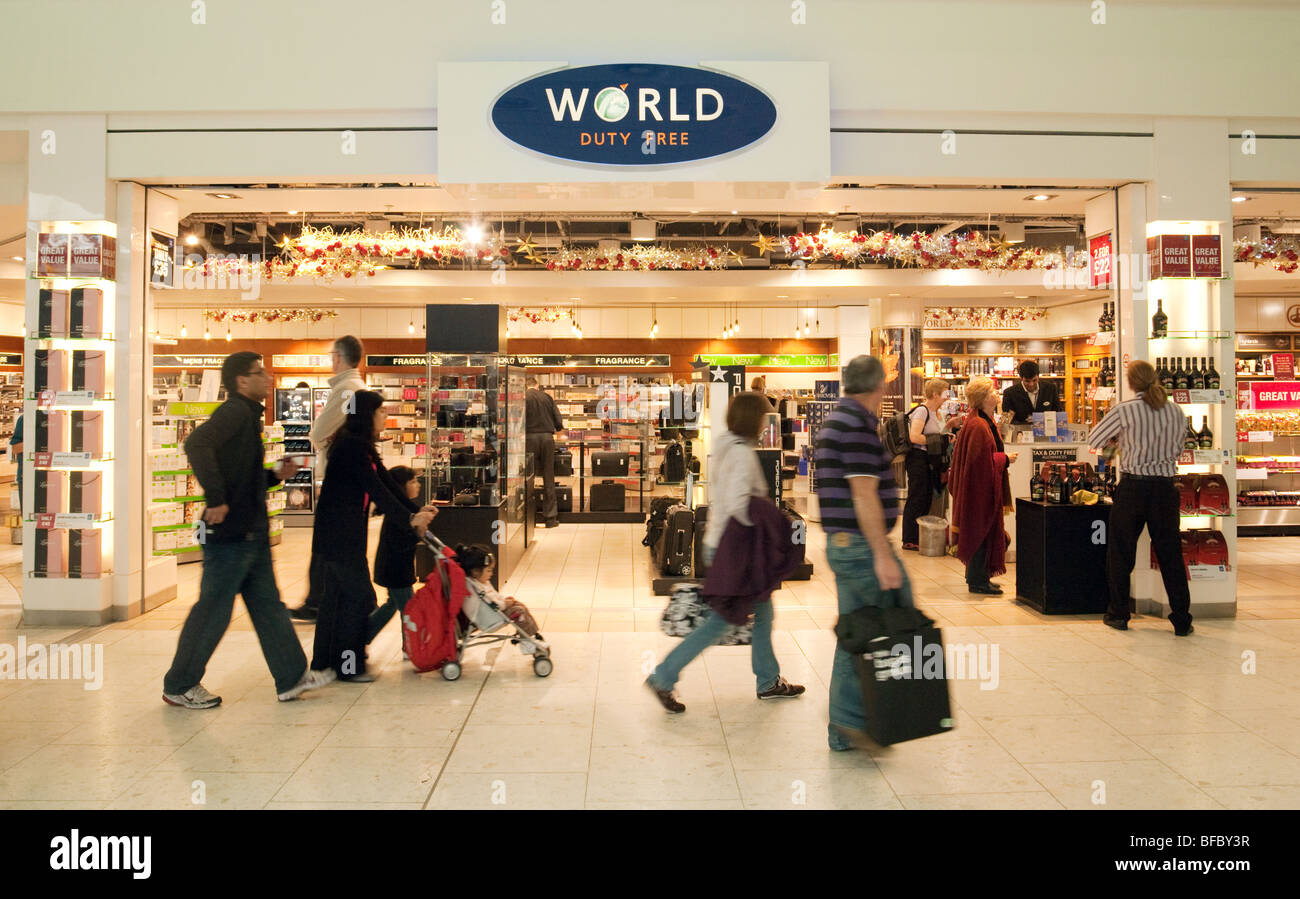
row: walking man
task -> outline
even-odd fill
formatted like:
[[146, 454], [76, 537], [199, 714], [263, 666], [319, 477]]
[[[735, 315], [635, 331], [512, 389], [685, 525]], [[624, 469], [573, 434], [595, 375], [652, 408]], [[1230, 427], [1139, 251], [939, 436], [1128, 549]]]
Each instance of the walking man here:
[[222, 366], [222, 381], [229, 397], [184, 443], [191, 466], [204, 491], [203, 564], [199, 598], [184, 623], [172, 665], [164, 677], [163, 698], [168, 704], [193, 709], [213, 708], [222, 701], [200, 683], [207, 664], [229, 625], [236, 593], [241, 593], [281, 701], [293, 700], [303, 692], [333, 681], [333, 671], [311, 671], [279, 593], [272, 564], [266, 501], [266, 489], [298, 471], [289, 456], [281, 459], [273, 471], [265, 469], [262, 436], [265, 399], [271, 382], [258, 353], [239, 352], [227, 357]]
[[[887, 537], [899, 514], [898, 491], [891, 464], [878, 435], [878, 414], [884, 392], [885, 370], [879, 358], [863, 355], [852, 359], [842, 372], [842, 397], [815, 438], [816, 488], [822, 523], [827, 539], [827, 558], [836, 580], [839, 616], [845, 616], [865, 606], [913, 606], [910, 582]], [[859, 682], [852, 655], [836, 646], [830, 688], [828, 740], [831, 750], [850, 750], [866, 723]]]
[[[308, 437], [316, 454], [315, 477], [323, 481], [329, 445], [352, 407], [352, 397], [366, 386], [358, 371], [364, 351], [361, 341], [353, 335], [345, 335], [334, 342], [330, 354], [334, 374], [329, 380], [331, 391], [323, 408], [312, 424]], [[320, 600], [319, 580], [320, 570], [313, 552], [309, 565], [309, 591], [303, 605], [289, 612], [293, 618], [306, 621], [316, 621]]]
[[548, 394], [539, 389], [537, 379], [530, 375], [526, 380], [526, 406], [525, 415], [526, 437], [526, 451], [534, 457], [536, 467], [542, 476], [545, 496], [544, 515], [547, 529], [558, 526], [558, 513], [554, 469], [556, 447], [554, 438], [563, 430], [563, 423], [553, 398]]

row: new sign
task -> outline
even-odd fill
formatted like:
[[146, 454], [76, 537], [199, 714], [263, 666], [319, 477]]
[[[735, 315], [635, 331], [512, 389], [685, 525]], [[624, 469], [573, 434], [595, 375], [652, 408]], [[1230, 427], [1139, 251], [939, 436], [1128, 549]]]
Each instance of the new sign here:
[[618, 64], [569, 68], [530, 79], [507, 90], [493, 105], [491, 116], [494, 126], [507, 138], [525, 148], [563, 159], [606, 165], [659, 165], [680, 163], [720, 156], [750, 145], [768, 134], [777, 120], [776, 106], [764, 92], [736, 78], [699, 68], [672, 65]]

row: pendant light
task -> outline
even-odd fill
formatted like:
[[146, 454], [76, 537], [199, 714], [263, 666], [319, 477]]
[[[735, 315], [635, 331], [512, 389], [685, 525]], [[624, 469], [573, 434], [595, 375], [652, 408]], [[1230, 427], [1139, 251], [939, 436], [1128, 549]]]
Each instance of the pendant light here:
[[180, 329], [180, 334], [181, 338], [187, 338], [187, 329], [186, 325], [182, 322]]
[[652, 304], [652, 325], [649, 332], [649, 336], [652, 340], [656, 338], [659, 330], [657, 319], [657, 307]]
[[205, 309], [203, 314], [204, 326], [204, 340], [210, 340], [211, 338], [210, 327], [206, 310]]
[[408, 335], [414, 335], [414, 326], [413, 319], [411, 319], [408, 324]]
[[230, 326], [228, 325], [227, 333], [225, 339], [228, 343], [232, 342], [232, 334]]

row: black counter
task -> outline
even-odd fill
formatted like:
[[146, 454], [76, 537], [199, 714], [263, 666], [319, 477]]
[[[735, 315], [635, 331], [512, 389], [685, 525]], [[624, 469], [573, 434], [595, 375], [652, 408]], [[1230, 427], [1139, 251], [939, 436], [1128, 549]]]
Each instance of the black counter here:
[[1018, 544], [1016, 562], [1016, 593], [1019, 598], [1045, 614], [1074, 614], [1103, 613], [1107, 610], [1106, 550], [1110, 505], [1100, 503], [1091, 506], [1050, 504], [1018, 498], [1016, 502], [1016, 531]]

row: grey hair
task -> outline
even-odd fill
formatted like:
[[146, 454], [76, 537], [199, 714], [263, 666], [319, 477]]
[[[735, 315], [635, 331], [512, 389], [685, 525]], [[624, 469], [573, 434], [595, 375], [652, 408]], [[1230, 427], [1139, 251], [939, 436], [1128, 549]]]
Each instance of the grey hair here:
[[847, 395], [869, 394], [881, 387], [885, 377], [884, 365], [875, 357], [863, 354], [854, 358], [842, 369], [842, 392]]

